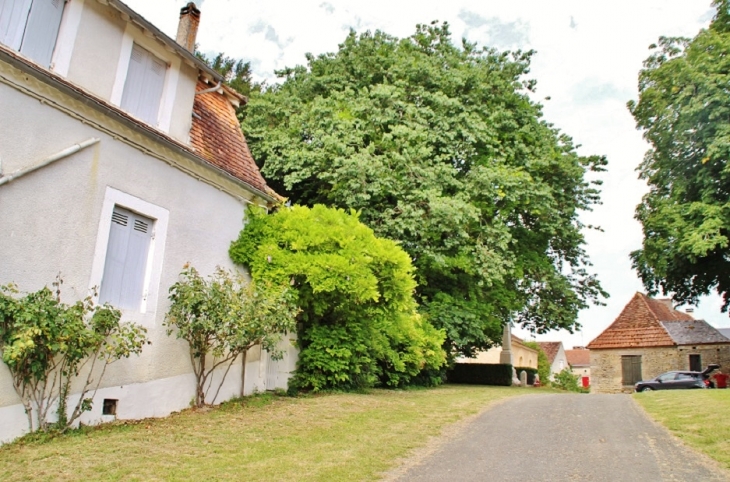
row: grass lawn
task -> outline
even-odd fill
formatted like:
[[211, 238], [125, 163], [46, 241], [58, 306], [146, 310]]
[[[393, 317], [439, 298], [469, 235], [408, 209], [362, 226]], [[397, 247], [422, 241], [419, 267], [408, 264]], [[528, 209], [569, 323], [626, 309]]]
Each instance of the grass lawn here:
[[675, 435], [688, 445], [704, 453], [717, 461], [724, 467], [730, 469], [730, 389], [722, 390], [673, 390], [638, 393], [633, 396], [645, 410], [656, 420], [666, 427]]
[[91, 429], [84, 429], [50, 441], [17, 443], [0, 448], [0, 480], [274, 480], [372, 480], [393, 467], [414, 448], [424, 446], [430, 437], [437, 435], [448, 425], [480, 411], [487, 405], [506, 397], [539, 392], [544, 390], [458, 385], [452, 385], [426, 390], [396, 391], [375, 390], [367, 394], [334, 394], [297, 398], [266, 395], [251, 397], [207, 411], [185, 411], [163, 419], [150, 419], [132, 423], [117, 423]]

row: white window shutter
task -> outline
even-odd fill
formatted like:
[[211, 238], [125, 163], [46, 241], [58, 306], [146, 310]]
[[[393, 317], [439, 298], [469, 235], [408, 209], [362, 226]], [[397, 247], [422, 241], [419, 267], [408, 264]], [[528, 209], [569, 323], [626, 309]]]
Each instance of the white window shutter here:
[[147, 57], [146, 51], [134, 43], [132, 50], [122, 97], [121, 108], [135, 115], [140, 111], [139, 107], [141, 100], [144, 83], [144, 74]]
[[149, 54], [148, 68], [145, 77], [145, 88], [142, 97], [140, 117], [147, 122], [155, 126], [157, 125], [160, 104], [162, 96], [167, 65], [163, 61]]
[[146, 267], [151, 234], [151, 221], [141, 217], [135, 216], [129, 232], [129, 239], [127, 247], [127, 253], [119, 303], [121, 307], [137, 308], [138, 309], [142, 300]]
[[156, 126], [167, 66], [164, 62], [134, 43], [131, 55], [121, 103], [122, 108], [149, 124]]
[[41, 65], [46, 66], [50, 65], [57, 38], [65, 3], [65, 0], [33, 0], [30, 10], [20, 50], [21, 53]]
[[0, 0], [0, 43], [1, 43], [15, 50], [20, 50], [21, 44], [31, 5], [31, 0]]
[[148, 219], [116, 206], [113, 212], [103, 276], [101, 283], [99, 298], [99, 303], [109, 303], [117, 308], [134, 309], [139, 309], [143, 294], [145, 273], [152, 230], [152, 221]]

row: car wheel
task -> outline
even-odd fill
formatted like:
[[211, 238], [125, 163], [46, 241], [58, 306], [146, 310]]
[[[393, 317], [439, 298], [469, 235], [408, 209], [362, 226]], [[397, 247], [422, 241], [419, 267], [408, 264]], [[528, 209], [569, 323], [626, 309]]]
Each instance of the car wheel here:
[[638, 391], [643, 392], [653, 391], [653, 388], [649, 387], [650, 386], [646, 386], [644, 387], [643, 387]]

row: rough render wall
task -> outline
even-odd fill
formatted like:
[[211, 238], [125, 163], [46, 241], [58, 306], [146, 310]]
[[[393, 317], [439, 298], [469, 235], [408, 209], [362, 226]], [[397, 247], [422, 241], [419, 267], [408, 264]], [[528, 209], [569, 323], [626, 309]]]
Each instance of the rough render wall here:
[[68, 73], [68, 79], [106, 100], [110, 99], [115, 80], [117, 66], [121, 50], [123, 36], [126, 25], [115, 10], [96, 1], [86, 0], [84, 4], [80, 23], [75, 42]]
[[711, 363], [717, 363], [724, 367], [724, 371], [730, 371], [730, 345], [698, 345], [696, 346], [626, 349], [612, 350], [591, 350], [591, 387], [593, 392], [604, 393], [633, 392], [633, 386], [622, 386], [622, 372], [621, 357], [625, 355], [642, 355], [642, 379], [651, 379], [666, 371], [677, 370], [689, 370], [689, 354], [700, 354], [703, 367]]
[[[120, 401], [119, 410], [132, 417], [165, 415], [186, 406], [194, 393], [177, 396], [191, 386], [191, 367], [186, 343], [168, 336], [162, 323], [168, 306], [167, 292], [185, 263], [190, 262], [204, 274], [212, 273], [216, 265], [234, 269], [227, 253], [230, 242], [236, 238], [242, 226], [244, 203], [234, 197], [81, 122], [0, 82], [0, 156], [5, 174], [37, 162], [50, 154], [94, 136], [102, 139], [98, 144], [0, 187], [0, 284], [15, 281], [23, 291], [34, 291], [50, 283], [59, 272], [64, 276], [63, 297], [70, 302], [83, 298], [88, 292], [102, 205], [107, 185], [168, 210], [169, 222], [159, 286], [150, 286], [150, 290], [158, 290], [157, 303], [145, 313], [124, 311], [123, 319], [144, 325], [152, 342], [141, 354], [109, 366], [102, 387], [105, 391], [131, 397]], [[0, 442], [21, 434], [5, 432], [12, 428], [4, 414], [14, 420], [20, 406], [6, 366], [0, 366]], [[247, 392], [265, 388], [266, 364], [255, 352], [249, 355], [246, 377]], [[240, 392], [240, 369], [227, 380], [226, 397]], [[296, 361], [293, 349], [292, 354], [282, 372], [291, 372]], [[98, 403], [89, 417], [99, 416], [102, 405]], [[279, 376], [275, 385], [286, 386]]]
[[[68, 79], [109, 102], [113, 90], [124, 34], [128, 23], [120, 18], [119, 12], [99, 2], [87, 0], [84, 4], [83, 11], [68, 73]], [[168, 134], [182, 142], [187, 142], [192, 120], [191, 115], [198, 75], [198, 69], [181, 62], [180, 71], [175, 93], [175, 101], [172, 107], [171, 121]], [[136, 36], [133, 40], [169, 64], [172, 58], [177, 55], [166, 50], [159, 41], [147, 37], [140, 29], [135, 27]]]

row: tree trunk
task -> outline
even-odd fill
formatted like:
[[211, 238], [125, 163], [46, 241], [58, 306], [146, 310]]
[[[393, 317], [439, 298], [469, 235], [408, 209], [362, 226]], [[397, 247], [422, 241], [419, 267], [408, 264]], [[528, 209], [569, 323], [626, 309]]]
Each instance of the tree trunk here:
[[242, 364], [241, 385], [240, 395], [242, 399], [244, 397], [245, 383], [246, 364], [247, 358], [247, 353], [248, 349], [245, 349], [242, 353]]

